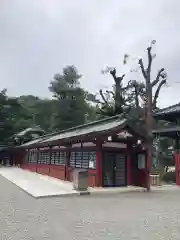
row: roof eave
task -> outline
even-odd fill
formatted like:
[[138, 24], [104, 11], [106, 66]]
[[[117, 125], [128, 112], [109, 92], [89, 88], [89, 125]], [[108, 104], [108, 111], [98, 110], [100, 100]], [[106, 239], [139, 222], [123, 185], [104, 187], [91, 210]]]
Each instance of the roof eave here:
[[124, 123], [119, 126], [112, 129], [110, 129], [102, 131], [92, 132], [89, 135], [85, 134], [74, 136], [64, 139], [58, 139], [53, 141], [39, 142], [39, 146], [45, 146], [50, 145], [52, 146], [56, 144], [65, 143], [63, 144], [70, 142], [68, 141], [73, 141], [80, 140], [84, 141], [88, 140], [88, 141], [92, 140], [96, 140], [100, 137], [98, 136], [105, 137], [106, 137], [110, 135], [110, 134], [114, 134], [118, 131], [122, 129], [127, 125], [127, 121], [124, 122]]

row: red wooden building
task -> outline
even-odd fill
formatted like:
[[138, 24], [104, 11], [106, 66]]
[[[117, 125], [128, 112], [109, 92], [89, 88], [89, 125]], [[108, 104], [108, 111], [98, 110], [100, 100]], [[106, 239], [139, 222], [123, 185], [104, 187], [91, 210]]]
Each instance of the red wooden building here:
[[133, 185], [147, 187], [147, 175], [148, 177], [147, 166], [146, 151], [143, 149], [142, 144], [137, 145], [137, 140], [139, 142], [144, 140], [144, 134], [142, 129], [138, 129], [128, 119], [124, 119], [120, 116], [113, 117], [72, 128], [57, 133], [49, 134], [15, 148], [11, 152], [11, 162], [20, 164], [21, 168], [36, 172], [41, 174], [45, 174], [59, 179], [71, 181], [72, 179], [72, 172], [74, 168], [81, 168], [88, 169], [88, 178], [89, 186], [105, 187], [124, 186]]

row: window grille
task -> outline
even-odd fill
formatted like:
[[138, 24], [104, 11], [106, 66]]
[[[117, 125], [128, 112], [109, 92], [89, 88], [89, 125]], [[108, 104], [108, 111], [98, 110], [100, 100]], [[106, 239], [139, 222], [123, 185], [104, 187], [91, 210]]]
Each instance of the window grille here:
[[37, 163], [37, 150], [35, 149], [31, 149], [33, 150], [28, 151], [27, 155], [25, 157], [28, 161], [28, 163]]
[[51, 164], [58, 165], [64, 165], [66, 161], [66, 152], [63, 152], [53, 151], [51, 155]]
[[71, 152], [70, 160], [69, 165], [69, 166], [79, 168], [86, 168], [86, 169], [90, 168], [95, 169], [96, 167], [96, 152]]
[[40, 151], [39, 153], [38, 160], [38, 164], [49, 164], [50, 160], [50, 153], [46, 151]]

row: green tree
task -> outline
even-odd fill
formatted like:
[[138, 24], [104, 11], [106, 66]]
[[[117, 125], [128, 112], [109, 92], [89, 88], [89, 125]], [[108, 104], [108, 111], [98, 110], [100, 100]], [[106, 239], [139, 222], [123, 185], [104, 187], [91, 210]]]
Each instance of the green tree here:
[[142, 107], [142, 101], [144, 100], [145, 92], [145, 84], [143, 82], [139, 82], [136, 80], [130, 80], [125, 88], [125, 98], [126, 104], [130, 105], [129, 106], [137, 108]]
[[53, 93], [53, 97], [59, 101], [56, 101], [55, 113], [54, 111], [53, 122], [54, 124], [53, 129], [59, 130], [68, 128], [82, 124], [84, 124], [92, 111], [92, 110], [86, 100], [86, 92], [81, 88], [80, 84], [80, 80], [82, 76], [78, 73], [77, 69], [73, 66], [68, 66], [63, 69], [62, 74], [55, 74], [53, 80], [51, 81], [49, 89]]
[[21, 96], [19, 99], [19, 103], [20, 101], [21, 105], [26, 113], [27, 117], [26, 119], [21, 119], [21, 123], [23, 124], [24, 128], [33, 127], [39, 126], [47, 132], [51, 132], [53, 129], [53, 116], [55, 111], [56, 103], [57, 100], [47, 99], [40, 99], [39, 97], [31, 96], [33, 95], [28, 95], [26, 96]]
[[0, 145], [5, 145], [9, 143], [11, 137], [15, 132], [20, 130], [19, 120], [19, 116], [25, 117], [24, 116], [23, 109], [19, 103], [17, 98], [9, 97], [7, 95], [7, 90], [2, 90], [0, 93]]

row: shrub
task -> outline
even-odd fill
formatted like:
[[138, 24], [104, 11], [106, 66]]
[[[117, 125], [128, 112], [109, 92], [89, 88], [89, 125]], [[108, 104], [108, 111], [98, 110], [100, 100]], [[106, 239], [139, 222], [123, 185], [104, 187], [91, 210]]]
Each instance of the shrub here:
[[175, 171], [170, 171], [172, 172], [164, 172], [162, 176], [162, 181], [166, 182], [167, 183], [175, 183], [176, 181], [176, 176]]

